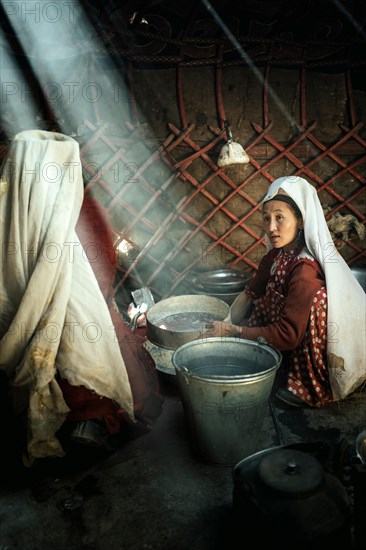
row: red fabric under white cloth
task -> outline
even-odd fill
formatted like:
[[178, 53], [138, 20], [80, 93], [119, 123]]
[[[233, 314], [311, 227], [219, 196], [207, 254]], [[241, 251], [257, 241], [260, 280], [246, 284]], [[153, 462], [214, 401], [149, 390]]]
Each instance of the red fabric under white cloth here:
[[[113, 287], [116, 265], [116, 254], [113, 246], [112, 231], [107, 214], [101, 205], [90, 195], [85, 195], [76, 228], [76, 232], [88, 258], [108, 307], [129, 378], [133, 397], [135, 420], [141, 423], [147, 428], [151, 427], [152, 423], [161, 413], [162, 396], [159, 391], [159, 385], [154, 361], [143, 345], [147, 338], [138, 332], [133, 333], [121, 316], [115, 303]], [[90, 409], [90, 413], [86, 414], [85, 404], [90, 402], [91, 396], [87, 397], [81, 387], [79, 395], [85, 396], [82, 400], [78, 400], [78, 407], [74, 399], [68, 419], [75, 420], [95, 417], [95, 411], [99, 400], [93, 400], [94, 404]], [[76, 399], [77, 392], [74, 387], [70, 388], [64, 383], [62, 387], [66, 401], [70, 400], [72, 395]], [[106, 409], [100, 416], [104, 416], [106, 423], [112, 427], [113, 422]], [[120, 408], [117, 415], [128, 419]]]

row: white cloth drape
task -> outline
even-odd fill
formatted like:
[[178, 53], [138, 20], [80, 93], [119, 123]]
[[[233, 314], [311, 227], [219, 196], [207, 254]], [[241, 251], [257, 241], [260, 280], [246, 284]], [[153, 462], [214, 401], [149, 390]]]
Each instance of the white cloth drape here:
[[299, 176], [289, 176], [276, 179], [270, 186], [263, 202], [275, 197], [281, 189], [294, 200], [302, 213], [304, 224], [304, 234], [307, 248], [312, 256], [319, 262], [325, 274], [328, 300], [327, 335], [327, 350], [330, 381], [334, 399], [339, 400], [350, 394], [366, 380], [366, 294], [343, 258], [336, 249], [327, 225], [321, 204], [315, 187]]
[[78, 142], [65, 135], [51, 132], [32, 130], [19, 133], [13, 140], [1, 171], [0, 206], [2, 266], [0, 284], [0, 368], [5, 371], [14, 390], [15, 402], [18, 410], [28, 410], [28, 452], [30, 457], [63, 456], [63, 450], [55, 434], [65, 420], [68, 410], [55, 378], [56, 371], [72, 385], [83, 385], [100, 395], [112, 399], [134, 419], [132, 394], [125, 366], [108, 309], [90, 265], [75, 232], [75, 228], [83, 198], [83, 184]]

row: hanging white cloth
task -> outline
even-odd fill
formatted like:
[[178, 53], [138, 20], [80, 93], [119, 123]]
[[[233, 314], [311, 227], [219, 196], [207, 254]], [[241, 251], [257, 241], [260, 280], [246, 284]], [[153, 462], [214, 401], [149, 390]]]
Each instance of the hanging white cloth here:
[[132, 394], [125, 366], [108, 309], [90, 264], [74, 231], [83, 199], [83, 185], [78, 143], [74, 139], [59, 133], [32, 130], [22, 132], [15, 136], [1, 170], [0, 206], [2, 266], [0, 284], [0, 368], [5, 371], [14, 390], [15, 402], [18, 412], [28, 410], [28, 457], [62, 456], [64, 452], [55, 434], [65, 420], [68, 409], [55, 378], [56, 373], [73, 385], [81, 385], [115, 401], [134, 420]]
[[361, 385], [366, 379], [366, 294], [344, 259], [336, 249], [327, 225], [322, 207], [315, 187], [299, 176], [289, 176], [276, 179], [269, 188], [263, 202], [275, 197], [280, 189], [293, 199], [301, 211], [304, 223], [304, 234], [307, 248], [311, 256], [317, 260], [324, 271], [326, 282], [328, 307], [327, 330], [327, 352], [330, 381], [334, 399], [339, 400], [346, 397]]

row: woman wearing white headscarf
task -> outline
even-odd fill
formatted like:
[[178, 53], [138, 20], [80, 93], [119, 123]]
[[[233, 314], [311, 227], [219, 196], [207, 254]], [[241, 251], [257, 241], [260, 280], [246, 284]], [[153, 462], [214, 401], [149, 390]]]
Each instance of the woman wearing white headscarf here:
[[[281, 351], [283, 358], [281, 369], [284, 386], [275, 394], [289, 405], [321, 407], [332, 401], [341, 400], [357, 389], [366, 379], [366, 361], [365, 324], [366, 314], [365, 293], [348, 266], [334, 246], [316, 190], [313, 186], [301, 177], [291, 176], [277, 179], [270, 186], [262, 204], [263, 223], [270, 249], [260, 262], [258, 271], [241, 295], [235, 300], [230, 309], [229, 323], [216, 322], [210, 325], [207, 336], [234, 336], [252, 340], [262, 337]], [[241, 327], [246, 311], [251, 308], [250, 316]]]
[[[84, 197], [84, 190], [78, 142], [60, 133], [33, 130], [22, 132], [15, 136], [2, 167], [0, 183], [1, 248], [3, 265], [0, 282], [0, 370], [6, 374], [12, 389], [14, 406], [17, 413], [25, 413], [27, 420], [27, 451], [30, 464], [36, 458], [51, 456], [64, 456], [64, 450], [56, 434], [67, 418], [77, 419], [118, 416], [120, 412], [132, 425], [136, 423], [134, 400], [120, 342], [110, 310], [86, 253], [77, 235], [76, 229]], [[94, 241], [93, 253], [98, 255], [98, 241]], [[140, 392], [138, 399], [148, 398]], [[78, 410], [70, 410], [70, 403]]]

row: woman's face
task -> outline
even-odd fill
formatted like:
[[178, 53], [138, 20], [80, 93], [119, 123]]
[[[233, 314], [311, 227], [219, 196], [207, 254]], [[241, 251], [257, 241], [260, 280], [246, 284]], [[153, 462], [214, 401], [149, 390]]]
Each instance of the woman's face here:
[[297, 237], [299, 229], [303, 228], [303, 222], [296, 217], [291, 207], [282, 201], [270, 200], [263, 205], [263, 217], [264, 229], [271, 243], [274, 248], [285, 248], [285, 250], [291, 250], [293, 244]]

